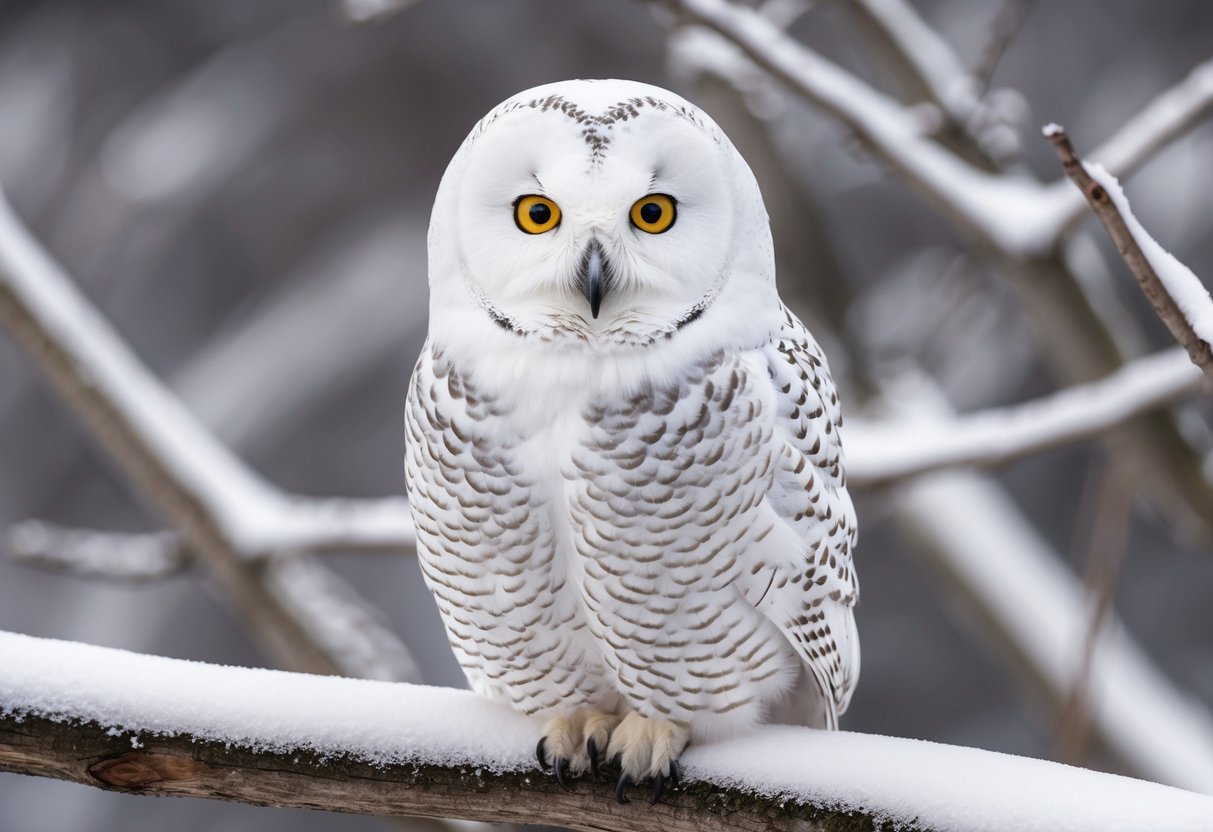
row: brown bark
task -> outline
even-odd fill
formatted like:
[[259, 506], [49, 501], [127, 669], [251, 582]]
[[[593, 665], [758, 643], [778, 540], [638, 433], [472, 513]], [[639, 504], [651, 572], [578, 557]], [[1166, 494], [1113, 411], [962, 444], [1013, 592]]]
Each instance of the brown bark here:
[[1200, 338], [1162, 281], [1130, 230], [1118, 207], [1102, 185], [1091, 176], [1074, 150], [1064, 129], [1056, 128], [1047, 132], [1047, 137], [1053, 145], [1066, 173], [1084, 195], [1157, 314], [1177, 341], [1185, 348], [1194, 363], [1213, 378], [1213, 345]]
[[113, 736], [97, 724], [56, 722], [41, 717], [0, 715], [0, 770], [65, 780], [127, 794], [212, 798], [262, 806], [293, 807], [378, 816], [418, 816], [551, 825], [593, 832], [708, 832], [774, 830], [787, 832], [869, 832], [885, 825], [867, 814], [763, 797], [693, 782], [666, 794], [653, 806], [632, 788], [633, 801], [623, 806], [615, 801], [613, 783], [606, 775], [580, 778], [565, 793], [550, 776], [536, 771], [494, 773], [469, 767], [399, 764], [378, 766], [347, 757], [323, 757], [308, 751], [273, 752], [252, 750], [188, 737], [139, 737], [140, 747], [134, 748], [129, 734]]

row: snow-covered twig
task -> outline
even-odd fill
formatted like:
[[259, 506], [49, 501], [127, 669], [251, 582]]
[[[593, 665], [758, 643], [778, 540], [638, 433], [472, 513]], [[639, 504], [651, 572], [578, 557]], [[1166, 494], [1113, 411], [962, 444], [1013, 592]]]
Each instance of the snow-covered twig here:
[[1100, 165], [1084, 163], [1076, 154], [1064, 129], [1051, 123], [1042, 130], [1056, 150], [1066, 173], [1083, 194], [1108, 233], [1158, 315], [1197, 366], [1213, 377], [1213, 299], [1199, 279], [1182, 263], [1159, 245], [1137, 221], [1117, 180]]
[[17, 563], [75, 575], [137, 582], [159, 579], [180, 573], [188, 567], [190, 560], [172, 533], [137, 533], [103, 532], [65, 527], [34, 520], [14, 524], [4, 535], [5, 548], [10, 558]]
[[269, 552], [335, 548], [409, 548], [414, 540], [411, 522], [402, 499], [368, 504], [345, 501], [300, 500], [289, 497], [261, 479], [206, 431], [170, 392], [157, 381], [27, 231], [0, 196], [0, 322], [28, 352], [70, 406], [127, 475], [138, 492], [159, 511], [199, 562], [255, 640], [284, 666], [320, 672], [350, 672], [343, 657], [313, 636], [320, 623], [302, 620], [298, 610], [307, 606], [306, 599], [289, 599], [266, 584], [255, 555]]
[[875, 419], [853, 419], [847, 426], [847, 471], [850, 484], [864, 486], [881, 485], [940, 469], [960, 467], [996, 467], [1039, 452], [1100, 435], [1140, 415], [1207, 388], [1206, 380], [1181, 350], [1175, 349], [1133, 361], [1099, 381], [1077, 385], [1023, 404], [943, 419], [910, 419], [900, 412], [895, 423], [884, 423]]
[[1198, 832], [1213, 814], [1213, 798], [1142, 781], [1037, 760], [921, 741], [778, 726], [765, 726], [740, 739], [693, 746], [682, 756], [684, 783], [651, 806], [644, 799], [618, 805], [610, 776], [584, 776], [566, 793], [536, 766], [533, 747], [542, 723], [464, 691], [215, 666], [0, 632], [0, 768], [136, 794], [210, 797], [260, 805], [293, 806], [379, 815], [419, 815], [543, 824], [587, 830], [670, 832], [776, 829], [791, 832], [815, 832], [904, 827], [929, 832], [1053, 832], [1062, 821], [1069, 832], [1114, 832], [1149, 828]]

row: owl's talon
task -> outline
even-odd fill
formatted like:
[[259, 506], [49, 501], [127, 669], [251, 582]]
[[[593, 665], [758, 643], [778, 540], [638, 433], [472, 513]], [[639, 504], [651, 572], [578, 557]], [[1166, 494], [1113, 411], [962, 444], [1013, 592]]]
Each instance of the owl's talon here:
[[666, 775], [659, 773], [653, 778], [652, 791], [652, 798], [649, 805], [655, 805], [659, 800], [664, 790], [666, 783]]
[[586, 741], [586, 748], [591, 772], [595, 775], [599, 775], [598, 747], [595, 739], [592, 737]]
[[632, 783], [626, 773], [622, 773], [617, 781], [615, 791], [615, 799], [620, 804], [627, 804], [631, 801], [624, 795], [624, 789]]
[[562, 758], [556, 758], [554, 762], [554, 772], [555, 778], [560, 787], [566, 791], [570, 791], [565, 779], [569, 766], [569, 760]]
[[546, 737], [541, 737], [538, 742], [536, 749], [536, 756], [542, 771], [549, 771], [551, 767], [547, 759], [546, 748]]
[[679, 788], [681, 784], [681, 775], [682, 777], [680, 762], [676, 759], [670, 760], [670, 768], [669, 783], [671, 788]]

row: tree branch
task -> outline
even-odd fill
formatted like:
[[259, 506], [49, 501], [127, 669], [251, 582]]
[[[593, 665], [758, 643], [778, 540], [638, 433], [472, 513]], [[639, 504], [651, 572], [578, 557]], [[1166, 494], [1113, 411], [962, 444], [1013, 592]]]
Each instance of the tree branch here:
[[318, 672], [351, 672], [347, 657], [314, 637], [317, 623], [299, 618], [312, 599], [290, 597], [290, 591], [270, 586], [255, 553], [338, 546], [381, 548], [393, 541], [402, 545], [412, 542], [412, 526], [402, 500], [366, 505], [344, 502], [292, 500], [256, 475], [206, 431], [150, 373], [29, 234], [0, 195], [0, 321], [29, 354], [142, 496], [161, 514], [201, 564], [253, 638], [282, 666]]
[[849, 485], [878, 486], [940, 469], [963, 467], [997, 467], [1046, 450], [1100, 435], [1141, 415], [1211, 387], [1206, 380], [1179, 349], [1132, 361], [1100, 381], [1073, 386], [1031, 402], [938, 420], [906, 420], [903, 413], [894, 425], [871, 418], [849, 421], [847, 428], [847, 469]]
[[1141, 226], [1131, 212], [1127, 201], [1116, 180], [1098, 165], [1086, 165], [1076, 154], [1064, 129], [1052, 123], [1044, 128], [1044, 134], [1054, 146], [1066, 173], [1083, 194], [1109, 235], [1159, 317], [1197, 365], [1213, 378], [1213, 300], [1198, 278], [1185, 266], [1161, 247]]
[[745, 738], [691, 747], [683, 756], [685, 783], [651, 807], [644, 799], [618, 805], [608, 776], [580, 778], [567, 793], [537, 768], [532, 754], [541, 723], [469, 692], [210, 665], [0, 632], [0, 770], [65, 779], [123, 793], [206, 797], [250, 803], [380, 815], [416, 815], [547, 824], [584, 830], [849, 832], [884, 827], [962, 832], [979, 818], [983, 832], [1044, 832], [1064, 817], [1071, 832], [1133, 828], [1199, 829], [1213, 811], [1213, 798], [1145, 782], [1024, 758], [918, 741], [767, 725]]

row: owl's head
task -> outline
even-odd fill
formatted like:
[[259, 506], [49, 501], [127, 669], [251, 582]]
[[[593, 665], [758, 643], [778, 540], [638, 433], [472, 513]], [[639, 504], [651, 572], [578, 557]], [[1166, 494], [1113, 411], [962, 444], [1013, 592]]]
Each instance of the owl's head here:
[[766, 213], [754, 177], [733, 146], [707, 115], [672, 92], [637, 82], [580, 80], [556, 83], [522, 92], [495, 108], [471, 132], [445, 173], [432, 216], [429, 241], [432, 320], [446, 316], [448, 326], [467, 326], [476, 316], [517, 338], [587, 347], [597, 352], [648, 347], [714, 319], [732, 326], [754, 306], [769, 310], [774, 293], [772, 250]]

